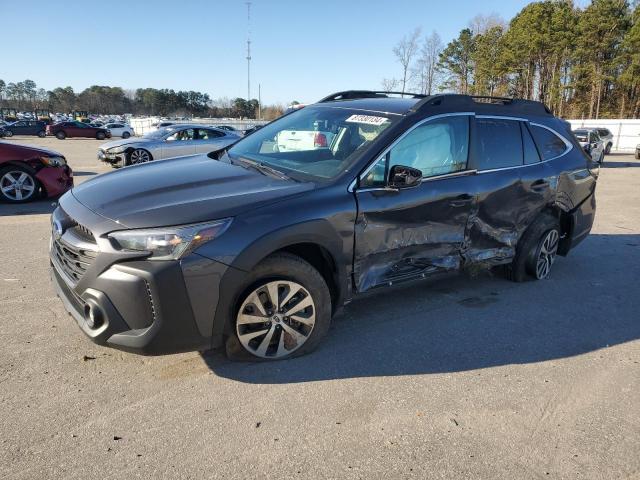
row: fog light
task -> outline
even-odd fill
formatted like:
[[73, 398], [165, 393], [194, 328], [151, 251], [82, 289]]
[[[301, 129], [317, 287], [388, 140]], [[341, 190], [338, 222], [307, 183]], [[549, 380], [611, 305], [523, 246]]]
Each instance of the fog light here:
[[95, 329], [101, 326], [104, 320], [104, 316], [101, 308], [95, 303], [90, 301], [85, 304], [84, 311], [84, 315], [85, 321], [87, 325], [90, 329]]

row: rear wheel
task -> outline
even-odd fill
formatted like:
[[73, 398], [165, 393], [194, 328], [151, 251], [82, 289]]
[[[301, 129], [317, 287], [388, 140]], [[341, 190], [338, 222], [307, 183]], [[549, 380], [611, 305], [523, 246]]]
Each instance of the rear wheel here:
[[99, 140], [104, 140], [105, 138], [105, 133], [103, 132], [97, 132], [96, 135], [96, 139]]
[[143, 149], [136, 149], [132, 151], [127, 155], [127, 165], [132, 165], [144, 163], [148, 162], [152, 160], [152, 156], [147, 150]]
[[36, 195], [39, 189], [39, 183], [32, 173], [27, 170], [17, 166], [11, 166], [0, 170], [0, 198], [11, 203], [23, 203], [32, 200]]
[[66, 133], [63, 131], [59, 131], [54, 135], [60, 140], [64, 140], [66, 137]]
[[529, 227], [522, 236], [516, 248], [516, 254], [512, 263], [507, 268], [509, 278], [514, 281], [521, 282], [530, 279], [542, 280], [548, 277], [556, 257], [560, 239], [560, 229], [558, 220], [550, 214], [545, 213], [539, 216]]
[[13, 136], [13, 132], [10, 130], [6, 130], [4, 135], [6, 136], [4, 137], [11, 137]]
[[226, 346], [227, 355], [233, 360], [279, 360], [305, 354], [315, 349], [327, 332], [331, 321], [331, 298], [329, 290], [321, 274], [307, 262], [294, 255], [283, 253], [270, 256], [253, 269], [248, 287], [240, 297], [235, 312], [232, 336], [227, 339]]

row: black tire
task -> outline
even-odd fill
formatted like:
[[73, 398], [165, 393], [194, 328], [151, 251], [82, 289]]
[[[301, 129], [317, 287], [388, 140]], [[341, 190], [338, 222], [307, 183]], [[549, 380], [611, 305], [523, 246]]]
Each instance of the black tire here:
[[[230, 322], [229, 335], [226, 340], [226, 353], [229, 359], [236, 361], [266, 361], [281, 360], [304, 355], [314, 350], [320, 344], [330, 327], [332, 311], [330, 291], [322, 275], [312, 266], [300, 257], [287, 253], [277, 253], [266, 258], [255, 267], [239, 290]], [[256, 356], [244, 347], [238, 337], [236, 325], [240, 307], [243, 303], [254, 290], [267, 283], [275, 280], [279, 280], [295, 282], [308, 291], [314, 304], [315, 322], [312, 330], [307, 339], [301, 346], [290, 353], [273, 359]]]
[[123, 139], [127, 139], [131, 136], [129, 132], [123, 132], [122, 137]]
[[[27, 168], [12, 165], [0, 169], [0, 199], [5, 202], [17, 204], [31, 201], [39, 197], [39, 193], [41, 189], [40, 183], [35, 176], [35, 172]], [[11, 172], [20, 172], [28, 175], [30, 182], [33, 186], [33, 190], [26, 197], [19, 199], [14, 198], [10, 195], [16, 195], [7, 193], [2, 190], [5, 175]]]
[[96, 135], [96, 139], [99, 140], [103, 140], [107, 137], [106, 136], [104, 132], [97, 132]]
[[40, 138], [44, 138], [46, 137], [46, 133], [45, 131], [42, 131], [38, 132], [38, 137]]
[[10, 130], [6, 130], [4, 136], [8, 138], [13, 136], [13, 132]]
[[636, 151], [635, 154], [635, 159], [636, 159], [640, 160], [640, 151]]
[[66, 133], [63, 131], [58, 131], [55, 135], [57, 139], [62, 140], [66, 139]]
[[612, 146], [612, 143], [608, 143], [605, 148], [605, 154], [610, 154]]
[[520, 239], [516, 247], [516, 254], [511, 264], [507, 266], [507, 277], [514, 282], [522, 282], [530, 280], [538, 279], [536, 275], [536, 263], [544, 240], [547, 234], [552, 230], [557, 230], [559, 240], [560, 236], [560, 228], [558, 219], [548, 213], [543, 213], [537, 217], [524, 233]]

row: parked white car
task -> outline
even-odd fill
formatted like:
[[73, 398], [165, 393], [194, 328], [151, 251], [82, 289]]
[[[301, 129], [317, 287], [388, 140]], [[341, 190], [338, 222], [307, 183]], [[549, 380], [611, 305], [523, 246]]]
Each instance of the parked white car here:
[[604, 144], [605, 148], [605, 154], [609, 154], [613, 145], [613, 140], [614, 136], [608, 128], [598, 127], [594, 130], [596, 130], [599, 136], [602, 140]]
[[101, 128], [107, 128], [111, 133], [113, 137], [120, 137], [126, 139], [134, 135], [134, 131], [129, 125], [121, 123], [108, 123]]

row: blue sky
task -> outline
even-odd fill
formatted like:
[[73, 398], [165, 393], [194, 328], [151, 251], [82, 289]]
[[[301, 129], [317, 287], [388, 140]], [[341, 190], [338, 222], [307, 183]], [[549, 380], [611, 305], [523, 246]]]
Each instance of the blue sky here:
[[[119, 86], [126, 88], [150, 87], [203, 91], [213, 97], [246, 97], [246, 6], [244, 0], [170, 0], [142, 1], [98, 0], [30, 1], [0, 0], [4, 43], [0, 59], [0, 78], [9, 83], [29, 78], [45, 89], [69, 85], [79, 91], [93, 84]], [[400, 76], [400, 67], [395, 61], [391, 49], [403, 35], [420, 26], [425, 33], [437, 30], [445, 43], [458, 34], [476, 14], [498, 13], [507, 21], [529, 2], [524, 0], [453, 0], [448, 2], [420, 0], [349, 0], [335, 1], [252, 0], [252, 96], [257, 98], [257, 84], [261, 83], [263, 103], [299, 101], [312, 102], [331, 92], [353, 88], [380, 88], [381, 78]]]

